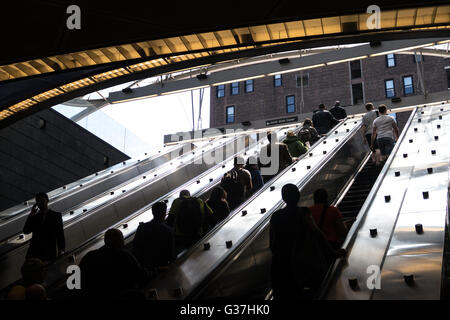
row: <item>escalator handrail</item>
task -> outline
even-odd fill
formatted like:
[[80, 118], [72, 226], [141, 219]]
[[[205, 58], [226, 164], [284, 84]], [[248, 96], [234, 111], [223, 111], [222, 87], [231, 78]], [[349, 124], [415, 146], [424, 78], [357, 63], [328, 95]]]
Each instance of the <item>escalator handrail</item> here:
[[[273, 213], [284, 206], [284, 201], [281, 200], [269, 210], [264, 218], [255, 225], [243, 236], [244, 240], [234, 247], [234, 249], [223, 259], [217, 262], [209, 273], [185, 298], [188, 299], [193, 299], [201, 293], [210, 281], [217, 277], [221, 274], [220, 270], [225, 270], [227, 265], [231, 263], [237, 255], [239, 255], [252, 241], [270, 222], [270, 218]], [[311, 170], [297, 183], [297, 187], [307, 184], [314, 176], [342, 146], [346, 144], [351, 137], [353, 137], [354, 133], [360, 129], [361, 123], [349, 132], [347, 136], [334, 146], [332, 150]], [[355, 119], [354, 118], [348, 118], [338, 124], [338, 125], [331, 129], [327, 135], [321, 138], [315, 145], [316, 146], [320, 144], [320, 142], [330, 137], [335, 130], [341, 126], [348, 120]], [[278, 179], [291, 169], [293, 166], [297, 165], [298, 161], [296, 161], [281, 172], [277, 176], [272, 182], [272, 183]], [[271, 185], [267, 182], [266, 189]]]
[[[369, 208], [375, 197], [392, 163], [399, 148], [403, 141], [415, 115], [419, 107], [415, 107], [411, 113], [406, 124], [391, 153], [378, 177], [358, 214], [356, 219], [348, 233], [345, 241], [342, 246], [343, 249], [347, 250], [347, 255], [350, 247], [354, 242], [358, 233], [358, 230], [361, 223], [365, 218]], [[347, 258], [338, 258], [330, 268], [318, 292], [317, 298], [320, 300], [324, 299], [333, 281], [338, 274]]]
[[[267, 182], [257, 191], [253, 194], [237, 207], [231, 211], [227, 217], [219, 222], [210, 230], [206, 234], [202, 236], [202, 238], [189, 248], [181, 252], [178, 256], [176, 263], [181, 263], [186, 260], [199, 245], [207, 239], [208, 239], [226, 224], [230, 220], [236, 215], [241, 212], [244, 207], [245, 207], [263, 192], [267, 189], [271, 182], [275, 181], [276, 177], [274, 177]], [[326, 137], [322, 137], [311, 146], [306, 153], [302, 154], [293, 164], [297, 163], [297, 162], [306, 157], [308, 153], [321, 143]], [[203, 193], [213, 187], [206, 187], [198, 193]], [[302, 128], [302, 126], [298, 126], [300, 127], [294, 131], [294, 134], [298, 133]], [[276, 175], [278, 176], [285, 172], [284, 170]], [[292, 166], [290, 164], [289, 168]]]

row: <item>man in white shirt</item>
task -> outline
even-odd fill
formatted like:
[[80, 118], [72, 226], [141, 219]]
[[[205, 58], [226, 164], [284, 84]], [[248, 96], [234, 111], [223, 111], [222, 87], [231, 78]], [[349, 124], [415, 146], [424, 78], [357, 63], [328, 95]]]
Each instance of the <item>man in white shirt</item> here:
[[[364, 106], [368, 112], [363, 116], [362, 121], [362, 126], [361, 130], [363, 138], [363, 143], [371, 146], [371, 140], [373, 128], [373, 122], [379, 115], [378, 110], [374, 110], [374, 107], [372, 103], [368, 103]], [[372, 162], [376, 163], [377, 166], [380, 165], [381, 157], [380, 149], [376, 140], [375, 140], [373, 148], [371, 148], [372, 152]]]
[[399, 136], [399, 131], [396, 123], [394, 119], [387, 115], [387, 107], [384, 105], [379, 105], [378, 109], [380, 116], [373, 121], [373, 128], [371, 140], [371, 148], [374, 148], [374, 143], [376, 139], [382, 155], [383, 161], [390, 155]]

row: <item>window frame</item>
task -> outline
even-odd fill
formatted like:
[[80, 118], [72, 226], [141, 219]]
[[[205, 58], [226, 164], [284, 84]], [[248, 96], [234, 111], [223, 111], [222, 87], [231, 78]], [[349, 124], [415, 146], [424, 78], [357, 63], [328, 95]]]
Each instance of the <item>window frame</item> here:
[[[386, 54], [386, 66], [387, 68], [391, 68], [396, 67], [396, 57], [394, 53], [389, 53], [391, 54]], [[389, 60], [392, 60], [393, 61], [393, 65], [391, 66], [389, 66]], [[389, 55], [392, 55], [392, 59], [389, 58]]]
[[[404, 96], [413, 95], [415, 94], [414, 87], [414, 80], [413, 75], [404, 75], [406, 76], [402, 76], [402, 78], [403, 92]], [[411, 78], [411, 84], [412, 92], [410, 93], [406, 93], [405, 78]]]
[[[226, 90], [225, 85], [219, 85], [215, 88], [217, 88], [216, 91], [216, 98], [220, 99], [221, 98], [225, 97], [225, 92]], [[219, 96], [219, 92], [223, 92], [223, 96]]]
[[[230, 85], [230, 92], [232, 96], [235, 95], [239, 95], [240, 93], [240, 87], [239, 82], [232, 82]], [[233, 89], [236, 88], [237, 88], [237, 93], [233, 93]], [[233, 84], [237, 84], [237, 86], [235, 87], [233, 87]]]
[[[282, 74], [276, 74], [278, 75], [274, 75], [273, 78], [273, 86], [276, 87], [282, 87], [282, 81], [283, 83], [282, 79], [282, 77], [283, 79]], [[277, 81], [277, 80], [279, 80], [279, 83], [281, 84], [277, 85], [276, 86]], [[277, 76], [281, 77], [278, 79], [276, 78], [276, 76]]]
[[[295, 113], [296, 111], [296, 102], [295, 95], [288, 95], [285, 97], [286, 109], [286, 113]], [[290, 104], [288, 103], [288, 99], [291, 97], [293, 97], [294, 101], [293, 104]], [[293, 111], [289, 111], [289, 106], [290, 106], [293, 105], [294, 108]]]
[[[235, 105], [230, 105], [232, 106], [227, 106], [225, 109], [225, 116], [226, 124], [228, 124], [235, 123], [235, 119], [236, 115], [235, 110]], [[234, 121], [229, 121], [229, 115], [228, 110], [233, 110], [232, 116], [233, 118], [232, 120]]]
[[[245, 90], [244, 89], [245, 93], [249, 93], [254, 92], [254, 80], [252, 79], [248, 79], [250, 80], [245, 80], [244, 84]], [[252, 90], [248, 90], [248, 82], [251, 82], [251, 86]]]
[[[384, 80], [385, 94], [386, 98], [389, 99], [395, 97], [396, 95], [395, 83], [394, 79], [386, 79]], [[388, 96], [388, 92], [387, 83], [388, 81], [392, 81], [393, 86], [392, 91], [393, 89], [393, 96]]]
[[[422, 54], [415, 54], [415, 53], [411, 56], [413, 56], [413, 62], [415, 63], [420, 62], [424, 62], [424, 55]], [[416, 58], [417, 57], [419, 56], [421, 60], [422, 61], [417, 61]]]
[[[309, 72], [304, 72], [303, 74], [303, 78], [307, 78], [307, 83], [305, 86], [305, 81], [303, 81], [303, 87], [309, 87], [309, 84], [310, 76]], [[299, 88], [301, 87], [299, 80], [302, 76], [299, 72], [297, 75], [296, 73], [296, 79], [295, 77], [296, 83], [296, 87]]]

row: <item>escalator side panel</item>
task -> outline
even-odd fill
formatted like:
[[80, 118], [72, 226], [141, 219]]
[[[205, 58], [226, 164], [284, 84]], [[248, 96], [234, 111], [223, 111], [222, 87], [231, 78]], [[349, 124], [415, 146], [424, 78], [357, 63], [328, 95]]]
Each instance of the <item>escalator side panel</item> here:
[[[254, 288], [261, 288], [263, 282], [268, 289], [270, 284], [268, 275], [270, 270], [271, 256], [269, 245], [269, 225], [268, 220], [248, 245], [240, 252], [238, 257], [234, 257], [231, 262], [220, 271], [195, 298], [202, 299], [217, 298], [214, 294], [214, 287], [224, 288], [221, 293], [229, 297], [251, 295]], [[363, 144], [358, 130], [349, 141], [327, 162], [325, 166], [310, 179], [301, 189], [301, 197], [299, 205], [304, 206], [309, 206], [313, 204], [312, 196], [314, 191], [320, 188], [325, 188], [329, 193], [330, 198], [336, 197], [344, 186], [351, 175], [357, 170], [359, 165], [369, 152], [366, 145]], [[254, 261], [258, 261], [258, 268], [254, 268], [252, 263], [246, 260], [250, 259]], [[237, 279], [231, 284], [227, 284], [232, 278]]]

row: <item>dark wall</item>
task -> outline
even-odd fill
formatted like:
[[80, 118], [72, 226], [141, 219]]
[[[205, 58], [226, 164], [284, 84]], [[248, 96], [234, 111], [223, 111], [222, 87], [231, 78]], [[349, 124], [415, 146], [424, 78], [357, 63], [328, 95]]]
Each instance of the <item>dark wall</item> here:
[[[70, 120], [51, 109], [47, 109], [5, 128], [0, 131], [0, 211], [32, 198], [38, 192], [47, 192], [111, 166], [119, 162], [129, 159], [129, 157]], [[44, 128], [39, 128], [42, 119], [46, 121]], [[105, 165], [105, 155], [109, 159]]]

